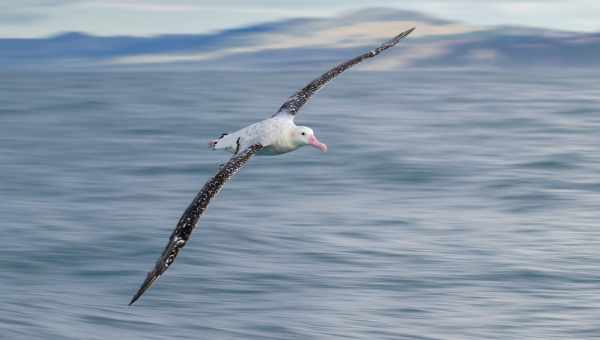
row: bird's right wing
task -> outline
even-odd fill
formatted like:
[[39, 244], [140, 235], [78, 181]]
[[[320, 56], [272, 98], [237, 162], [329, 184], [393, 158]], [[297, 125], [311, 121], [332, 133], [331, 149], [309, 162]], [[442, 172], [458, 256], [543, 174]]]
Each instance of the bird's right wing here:
[[323, 74], [318, 78], [314, 80], [290, 97], [288, 99], [273, 116], [281, 114], [286, 114], [294, 116], [307, 101], [310, 97], [330, 81], [343, 72], [353, 66], [365, 60], [376, 56], [385, 50], [396, 45], [401, 40], [407, 36], [415, 30], [415, 28], [410, 29], [401, 33], [390, 40], [384, 43], [380, 46], [372, 50], [347, 61], [340, 64]]
[[212, 198], [220, 192], [224, 184], [240, 170], [256, 152], [260, 151], [263, 147], [261, 144], [254, 144], [230, 159], [203, 187], [182, 215], [165, 248], [155, 265], [152, 271], [148, 273], [146, 278], [137, 292], [129, 303], [131, 305], [140, 298], [143, 293], [165, 272], [174, 261], [180, 250], [184, 247], [188, 240], [200, 217], [206, 209]]

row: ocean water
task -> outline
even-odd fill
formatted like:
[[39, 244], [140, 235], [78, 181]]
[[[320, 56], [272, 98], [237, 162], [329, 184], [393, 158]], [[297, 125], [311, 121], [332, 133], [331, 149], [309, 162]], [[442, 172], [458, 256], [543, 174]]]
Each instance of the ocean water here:
[[318, 138], [330, 146], [327, 154], [308, 147], [280, 157], [255, 157], [215, 200], [173, 267], [132, 308], [126, 305], [157, 259], [182, 211], [228, 155], [207, 150], [207, 140], [271, 115], [289, 95], [321, 72], [216, 72], [166, 69], [158, 72], [146, 70], [0, 72], [0, 235], [0, 339], [374, 339], [598, 339], [600, 333], [600, 73], [577, 70], [409, 70], [387, 73], [349, 71], [315, 96], [299, 115], [296, 122], [315, 128]]

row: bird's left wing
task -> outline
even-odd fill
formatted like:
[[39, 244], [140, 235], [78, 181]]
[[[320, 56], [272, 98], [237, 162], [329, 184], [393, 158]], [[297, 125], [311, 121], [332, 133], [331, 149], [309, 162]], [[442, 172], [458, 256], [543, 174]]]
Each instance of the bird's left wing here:
[[385, 50], [396, 45], [399, 42], [415, 30], [415, 27], [399, 34], [390, 40], [384, 43], [378, 47], [354, 58], [344, 62], [336, 66], [320, 76], [319, 78], [315, 79], [303, 88], [290, 97], [288, 99], [273, 116], [280, 114], [286, 114], [294, 116], [312, 95], [341, 73], [364, 60], [375, 57]]
[[239, 171], [248, 161], [254, 154], [263, 148], [261, 144], [256, 144], [249, 147], [242, 152], [230, 159], [203, 187], [182, 215], [163, 252], [154, 267], [152, 271], [148, 273], [146, 278], [137, 292], [129, 303], [131, 305], [140, 298], [143, 293], [165, 272], [174, 261], [179, 252], [186, 244], [201, 215], [203, 214], [211, 200], [214, 197], [219, 193], [225, 183]]

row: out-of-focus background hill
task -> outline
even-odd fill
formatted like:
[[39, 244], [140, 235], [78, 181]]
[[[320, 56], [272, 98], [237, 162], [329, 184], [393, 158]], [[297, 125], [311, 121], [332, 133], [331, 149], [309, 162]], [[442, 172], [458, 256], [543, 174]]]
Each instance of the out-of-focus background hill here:
[[0, 69], [47, 66], [77, 67], [95, 65], [120, 66], [124, 65], [191, 64], [201, 68], [235, 69], [288, 68], [301, 69], [322, 64], [325, 66], [340, 60], [341, 55], [351, 56], [374, 46], [400, 32], [414, 26], [418, 29], [399, 47], [404, 52], [384, 56], [362, 68], [372, 70], [387, 70], [410, 66], [444, 67], [451, 66], [505, 66], [518, 67], [541, 66], [594, 66], [600, 64], [600, 33], [584, 33], [524, 27], [477, 27], [413, 12], [384, 8], [371, 8], [342, 14], [329, 18], [306, 18], [290, 19], [225, 30], [210, 34], [175, 34], [146, 37], [128, 36], [97, 36], [76, 32], [70, 32], [43, 38], [0, 39]]

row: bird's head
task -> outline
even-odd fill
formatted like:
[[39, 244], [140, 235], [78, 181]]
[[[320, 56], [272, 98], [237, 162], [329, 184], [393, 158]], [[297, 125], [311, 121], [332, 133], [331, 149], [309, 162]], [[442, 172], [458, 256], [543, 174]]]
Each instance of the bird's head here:
[[314, 134], [314, 132], [311, 128], [302, 126], [296, 126], [292, 133], [292, 140], [295, 145], [300, 146], [310, 145], [318, 149], [323, 152], [327, 152], [327, 145], [322, 143], [318, 140]]

